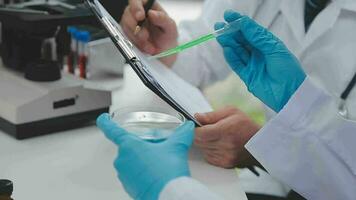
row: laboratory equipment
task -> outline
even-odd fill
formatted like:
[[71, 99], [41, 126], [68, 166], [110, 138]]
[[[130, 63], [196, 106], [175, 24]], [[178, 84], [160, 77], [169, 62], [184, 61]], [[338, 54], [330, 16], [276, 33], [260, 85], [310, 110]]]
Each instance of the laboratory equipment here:
[[28, 80], [40, 82], [56, 81], [61, 79], [61, 74], [60, 65], [59, 63], [55, 61], [45, 60], [40, 60], [35, 63], [28, 63], [24, 71], [24, 77]]
[[5, 179], [1, 179], [0, 182], [0, 200], [14, 200], [11, 197], [11, 196], [13, 192], [13, 182], [9, 180]]
[[111, 102], [111, 91], [106, 91], [100, 88], [89, 87], [86, 81], [67, 73], [63, 73], [61, 80], [44, 82], [33, 81], [23, 78], [23, 73], [6, 67], [0, 64], [0, 129], [12, 135], [18, 139], [22, 139], [31, 137], [79, 127], [92, 123], [98, 115], [104, 112], [108, 112]]
[[76, 63], [77, 59], [77, 54], [78, 44], [76, 39], [75, 36], [76, 35], [78, 30], [73, 26], [69, 26], [71, 27], [68, 27], [68, 32], [70, 35], [70, 48], [69, 52], [67, 56], [67, 69], [68, 73], [74, 74], [75, 70]]
[[89, 55], [94, 55], [96, 56], [91, 56], [87, 66], [87, 69], [89, 73], [89, 78], [91, 79], [96, 75], [100, 73], [106, 73], [111, 75], [115, 74], [123, 77], [123, 72], [125, 60], [110, 39], [110, 38], [106, 37], [106, 38], [94, 40], [88, 43], [89, 49]]
[[[63, 57], [68, 53], [70, 40], [67, 30], [67, 26], [79, 24], [91, 24], [97, 26], [92, 14], [83, 4], [73, 5], [54, 1], [46, 2], [37, 1], [11, 5], [10, 11], [6, 7], [0, 11], [0, 21], [2, 25], [0, 76], [0, 129], [20, 139], [74, 128], [92, 123], [100, 113], [108, 111], [111, 104], [111, 92], [100, 88], [83, 80], [70, 74], [61, 72]], [[28, 9], [38, 11], [43, 11], [48, 13], [27, 13]], [[13, 12], [14, 9], [19, 10], [25, 10], [25, 12]]]
[[226, 34], [230, 34], [235, 32], [239, 30], [240, 26], [240, 19], [238, 19], [234, 21], [229, 23], [226, 23], [225, 26], [211, 33], [204, 35], [185, 43], [178, 46], [165, 51], [158, 54], [150, 57], [150, 59], [156, 59], [165, 57], [173, 55], [183, 51], [190, 48], [206, 42], [216, 38], [219, 36]]
[[[64, 67], [64, 71], [71, 74], [87, 79], [95, 79], [101, 76], [110, 75], [108, 76], [116, 75], [122, 77], [124, 64], [125, 62], [122, 56], [117, 50], [108, 37], [106, 32], [96, 27], [88, 26], [69, 26], [68, 29], [68, 33], [71, 35], [70, 50], [68, 54], [65, 59], [65, 63], [68, 63]], [[83, 53], [79, 53], [80, 50]]]
[[80, 31], [79, 30], [77, 39], [78, 39], [78, 62], [79, 77], [85, 79], [87, 78], [87, 66], [89, 59], [89, 54], [88, 43], [90, 40], [90, 33], [87, 31]]
[[73, 25], [88, 24], [94, 26], [98, 26], [92, 14], [82, 3], [76, 4], [72, 4], [56, 1], [32, 1], [16, 4], [8, 5], [0, 9], [1, 35], [1, 53], [2, 59], [6, 67], [22, 70], [30, 63], [34, 64], [42, 59], [56, 61], [62, 65], [63, 57], [69, 53], [70, 37], [67, 31], [67, 26]]
[[128, 107], [119, 109], [115, 111], [111, 114], [111, 119], [115, 122], [121, 127], [145, 140], [153, 142], [159, 142], [166, 139], [169, 135], [173, 133], [176, 128], [177, 128], [185, 122], [185, 117], [178, 112], [168, 107], [142, 107], [138, 106], [136, 107]]

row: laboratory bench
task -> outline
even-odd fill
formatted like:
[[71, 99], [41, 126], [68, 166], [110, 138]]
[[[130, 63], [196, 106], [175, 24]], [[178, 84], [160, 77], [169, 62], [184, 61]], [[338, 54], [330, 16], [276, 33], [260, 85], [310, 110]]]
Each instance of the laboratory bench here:
[[[127, 200], [130, 199], [117, 179], [116, 173], [113, 167], [113, 162], [118, 152], [118, 148], [105, 138], [98, 128], [94, 125], [67, 131], [55, 133], [23, 140], [17, 140], [9, 135], [0, 131], [0, 179], [11, 179], [14, 183], [14, 188], [13, 199], [49, 199], [53, 200], [74, 199], [84, 199], [88, 200], [107, 199]], [[222, 194], [226, 200], [245, 200], [246, 196], [240, 187], [235, 170], [228, 170], [211, 166], [205, 162], [195, 147], [191, 152], [190, 159], [190, 165], [192, 172], [192, 176], [200, 180], [212, 190]], [[111, 110], [132, 105], [153, 105], [166, 106], [166, 104], [144, 86], [130, 68], [127, 65], [124, 70], [124, 81], [118, 80], [117, 85], [123, 85], [114, 90], [113, 95], [113, 105]]]
[[[48, 199], [54, 200], [77, 199], [95, 200], [99, 199], [116, 200], [130, 200], [119, 181], [113, 166], [113, 162], [119, 149], [108, 140], [104, 136], [94, 124], [80, 128], [22, 140], [17, 140], [0, 130], [0, 179], [11, 179], [14, 183], [13, 199], [37, 199], [41, 200]], [[247, 200], [246, 196], [240, 186], [235, 170], [228, 170], [211, 166], [205, 162], [197, 149], [192, 148], [189, 161], [193, 177], [201, 181], [214, 191], [222, 195], [225, 200]], [[112, 91], [112, 110], [133, 105], [168, 106], [145, 87], [130, 68], [126, 66], [124, 70], [124, 80], [107, 81], [105, 78], [96, 80]], [[200, 15], [202, 1], [161, 1], [163, 6], [177, 22], [186, 19], [192, 19]]]

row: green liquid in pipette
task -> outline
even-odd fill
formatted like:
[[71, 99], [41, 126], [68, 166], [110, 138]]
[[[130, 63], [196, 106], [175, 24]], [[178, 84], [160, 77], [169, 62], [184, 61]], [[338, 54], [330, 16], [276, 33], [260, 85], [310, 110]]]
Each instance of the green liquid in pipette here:
[[183, 51], [184, 50], [200, 44], [215, 38], [216, 37], [213, 32], [209, 34], [205, 35], [198, 38], [192, 41], [185, 43], [174, 48], [168, 50], [156, 55], [149, 57], [152, 58], [160, 58], [165, 57], [176, 54]]
[[168, 50], [158, 54], [150, 57], [150, 59], [160, 58], [176, 54], [180, 52], [184, 51], [184, 50], [200, 44], [215, 38], [219, 35], [223, 34], [232, 33], [233, 33], [239, 30], [240, 26], [240, 22], [241, 18], [240, 18], [236, 20], [228, 24], [227, 24], [221, 29], [209, 34], [205, 35], [202, 36], [196, 39], [178, 46], [174, 48]]

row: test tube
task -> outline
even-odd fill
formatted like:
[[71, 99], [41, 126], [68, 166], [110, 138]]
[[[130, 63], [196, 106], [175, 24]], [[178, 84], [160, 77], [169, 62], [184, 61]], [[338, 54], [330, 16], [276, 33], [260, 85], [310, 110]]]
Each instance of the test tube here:
[[87, 77], [87, 66], [89, 58], [88, 59], [89, 54], [88, 43], [90, 40], [90, 33], [87, 31], [80, 31], [78, 34], [78, 52], [79, 56], [78, 61], [79, 77], [86, 79]]
[[68, 33], [70, 34], [71, 38], [70, 46], [70, 50], [69, 54], [67, 58], [67, 71], [72, 74], [74, 74], [75, 70], [76, 63], [77, 59], [77, 46], [78, 46], [76, 37], [78, 30], [74, 27], [70, 26], [72, 27], [68, 27]]

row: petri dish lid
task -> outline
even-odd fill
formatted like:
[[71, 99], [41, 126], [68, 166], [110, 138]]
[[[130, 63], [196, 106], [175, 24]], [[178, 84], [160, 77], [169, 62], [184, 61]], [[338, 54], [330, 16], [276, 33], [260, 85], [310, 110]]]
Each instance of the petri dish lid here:
[[162, 107], [142, 107], [139, 106], [135, 107], [127, 107], [116, 110], [111, 115], [112, 120], [125, 129], [129, 132], [138, 136], [146, 140], [157, 141], [166, 139], [177, 128], [185, 122], [185, 117], [181, 114], [173, 109]]

